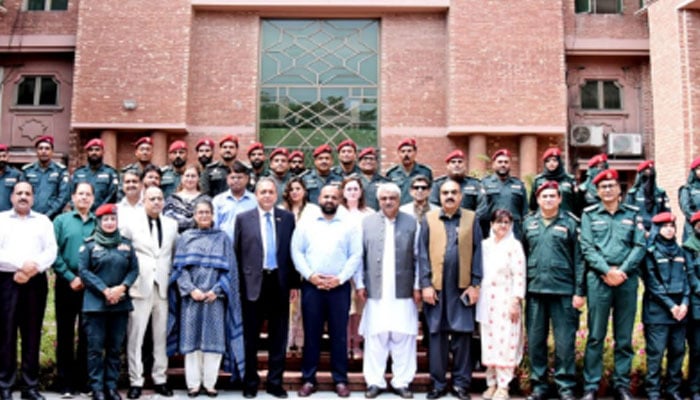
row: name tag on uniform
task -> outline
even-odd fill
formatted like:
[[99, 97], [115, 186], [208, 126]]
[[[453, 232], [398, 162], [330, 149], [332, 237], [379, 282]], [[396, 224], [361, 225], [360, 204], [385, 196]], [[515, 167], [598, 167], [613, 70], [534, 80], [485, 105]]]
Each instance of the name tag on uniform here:
[[563, 232], [567, 234], [568, 234], [568, 228], [564, 226], [554, 226], [553, 229], [559, 231]]
[[678, 256], [680, 257], [676, 257], [672, 260], [676, 262], [680, 262], [684, 263], [686, 258]]
[[592, 221], [592, 225], [599, 225], [604, 224], [602, 225], [606, 224], [606, 221], [598, 220], [594, 221]]
[[521, 190], [522, 186], [518, 184], [514, 184], [510, 186], [512, 187], [511, 188], [515, 190]]
[[130, 251], [131, 247], [127, 244], [123, 244], [125, 243], [121, 244], [120, 244], [117, 249], [120, 250], [126, 251]]
[[634, 225], [634, 221], [630, 219], [622, 219], [621, 222], [622, 224], [629, 225]]
[[51, 178], [55, 178], [58, 177], [59, 173], [58, 175], [58, 172], [54, 172], [49, 175]]
[[537, 221], [532, 221], [525, 229], [532, 230], [538, 229], [538, 225]]
[[97, 174], [96, 178], [101, 179], [108, 179], [110, 175], [102, 173], [104, 174]]

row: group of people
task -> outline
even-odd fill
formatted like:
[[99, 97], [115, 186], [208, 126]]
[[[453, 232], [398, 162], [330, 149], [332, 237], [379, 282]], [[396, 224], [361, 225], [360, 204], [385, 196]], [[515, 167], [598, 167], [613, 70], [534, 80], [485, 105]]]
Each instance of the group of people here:
[[[7, 165], [7, 146], [0, 145], [0, 330], [0, 400], [11, 399], [16, 380], [17, 331], [22, 337], [21, 397], [40, 400], [38, 354], [47, 293], [47, 269], [55, 271], [57, 389], [68, 398], [78, 391], [91, 392], [94, 399], [121, 399], [117, 386], [122, 348], [126, 341], [130, 400], [141, 397], [144, 383], [143, 344], [150, 329], [154, 391], [166, 397], [174, 394], [167, 384], [168, 355], [183, 354], [188, 396], [215, 395], [220, 367], [241, 383], [244, 397], [255, 398], [261, 383], [257, 362], [262, 326], [267, 326], [268, 369], [264, 389], [277, 398], [287, 398], [283, 380], [287, 350], [302, 348], [302, 385], [297, 394], [303, 398], [315, 393], [323, 330], [329, 336], [332, 377], [338, 397], [348, 397], [348, 357], [362, 357], [367, 399], [389, 390], [404, 398], [413, 398], [410, 386], [415, 374], [419, 319], [428, 345], [431, 388], [426, 397], [436, 400], [451, 391], [457, 398], [469, 400], [474, 351], [487, 369], [485, 399], [508, 400], [508, 386], [523, 355], [525, 338], [531, 367], [532, 400], [549, 396], [548, 336], [551, 328], [555, 342], [553, 377], [560, 399], [573, 400], [576, 381], [574, 347], [580, 309], [587, 303], [589, 331], [584, 359], [584, 400], [595, 400], [603, 369], [603, 347], [610, 317], [615, 341], [614, 394], [617, 400], [629, 400], [632, 336], [639, 279], [644, 280], [643, 317], [647, 347], [647, 395], [654, 400], [664, 395], [680, 400], [681, 365], [687, 341], [691, 357], [689, 379], [693, 400], [700, 397], [700, 262], [700, 158], [691, 163], [688, 183], [680, 189], [680, 203], [687, 223], [681, 246], [676, 241], [676, 223], [664, 191], [657, 187], [653, 161], [641, 162], [634, 186], [623, 196], [617, 171], [608, 168], [605, 154], [590, 159], [587, 179], [580, 185], [566, 172], [559, 148], [544, 151], [542, 173], [535, 178], [529, 198], [524, 182], [510, 174], [511, 152], [502, 148], [492, 155], [492, 174], [479, 180], [468, 175], [465, 152], [454, 150], [445, 157], [447, 174], [434, 180], [430, 167], [416, 162], [417, 141], [404, 138], [397, 146], [398, 164], [381, 175], [375, 148], [358, 149], [351, 139], [336, 145], [338, 165], [333, 167], [333, 148], [326, 144], [313, 150], [313, 168], [305, 170], [304, 153], [276, 147], [266, 156], [263, 144], [253, 143], [247, 151], [249, 165], [238, 160], [238, 138], [229, 134], [218, 142], [220, 160], [212, 161], [216, 142], [204, 138], [195, 144], [198, 164], [188, 164], [188, 144], [178, 140], [169, 147], [169, 166], [152, 166], [153, 143], [147, 136], [134, 142], [136, 161], [119, 171], [103, 163], [104, 143], [95, 138], [84, 145], [88, 163], [71, 174], [53, 159], [53, 138], [47, 135], [36, 140], [37, 161], [18, 171]], [[667, 358], [667, 381], [662, 392], [661, 367], [664, 354]], [[387, 383], [384, 372], [390, 356], [392, 377]], [[479, 332], [480, 348], [472, 347], [472, 337]], [[451, 383], [446, 377], [451, 353]]]

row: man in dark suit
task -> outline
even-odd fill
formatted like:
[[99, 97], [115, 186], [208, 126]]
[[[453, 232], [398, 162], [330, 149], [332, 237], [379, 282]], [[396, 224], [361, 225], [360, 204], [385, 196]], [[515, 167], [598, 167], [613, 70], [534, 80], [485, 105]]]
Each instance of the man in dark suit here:
[[260, 379], [258, 374], [257, 353], [259, 346], [259, 337], [263, 321], [267, 320], [269, 363], [266, 391], [277, 398], [287, 398], [282, 381], [285, 364], [289, 314], [289, 303], [298, 297], [299, 276], [294, 267], [290, 253], [290, 245], [295, 223], [293, 213], [274, 207], [277, 200], [277, 186], [271, 178], [263, 177], [257, 182], [255, 195], [259, 206], [236, 216], [234, 233], [234, 248], [238, 263], [241, 282], [244, 335], [246, 346], [246, 369], [244, 377], [244, 397], [249, 398], [256, 397]]

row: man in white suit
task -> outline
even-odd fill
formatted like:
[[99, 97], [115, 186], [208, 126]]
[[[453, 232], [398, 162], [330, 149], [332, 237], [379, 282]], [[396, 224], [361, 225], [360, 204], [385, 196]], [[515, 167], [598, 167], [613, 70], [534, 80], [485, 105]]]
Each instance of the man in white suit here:
[[143, 374], [142, 349], [145, 334], [150, 317], [153, 334], [153, 355], [154, 361], [152, 372], [155, 393], [168, 397], [174, 394], [166, 385], [166, 373], [168, 360], [166, 353], [166, 331], [168, 314], [167, 287], [178, 228], [176, 221], [161, 214], [164, 204], [162, 191], [157, 187], [149, 187], [144, 193], [143, 204], [145, 212], [122, 227], [121, 234], [132, 241], [139, 262], [139, 276], [130, 290], [134, 308], [129, 317], [127, 332], [128, 337], [127, 350], [130, 386], [127, 396], [130, 400], [140, 398], [144, 380]]

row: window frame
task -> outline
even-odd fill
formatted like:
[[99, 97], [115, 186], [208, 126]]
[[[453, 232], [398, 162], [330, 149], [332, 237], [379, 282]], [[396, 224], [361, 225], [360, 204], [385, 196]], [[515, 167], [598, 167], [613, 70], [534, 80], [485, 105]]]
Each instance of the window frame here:
[[598, 2], [603, 0], [574, 0], [574, 10], [576, 14], [589, 14], [606, 15], [623, 14], [624, 10], [624, 0], [615, 0], [617, 8], [616, 12], [612, 13], [601, 13], [597, 12]]
[[52, 8], [53, 4], [54, 4], [54, 0], [43, 0], [44, 4], [44, 9], [29, 9], [29, 4], [30, 0], [22, 0], [22, 11], [34, 12], [47, 11], [67, 11], [69, 6], [70, 0], [66, 0], [66, 9], [56, 9]]
[[[38, 109], [50, 109], [61, 108], [60, 104], [61, 86], [60, 82], [55, 75], [29, 74], [21, 75], [19, 79], [16, 81], [14, 89], [15, 90], [13, 102], [13, 108]], [[40, 104], [42, 84], [41, 83], [43, 79], [50, 79], [56, 84], [56, 96], [54, 104]], [[22, 83], [31, 78], [33, 78], [35, 82], [32, 104], [19, 104], [20, 86]]]
[[[623, 87], [617, 79], [585, 79], [579, 86], [579, 109], [590, 112], [594, 112], [598, 111], [603, 112], [618, 112], [624, 110], [624, 92]], [[613, 84], [618, 89], [619, 103], [619, 108], [605, 108], [605, 83], [609, 83], [608, 82]], [[595, 82], [597, 87], [596, 93], [597, 107], [595, 108], [588, 108], [583, 106], [583, 89], [587, 84]]]

